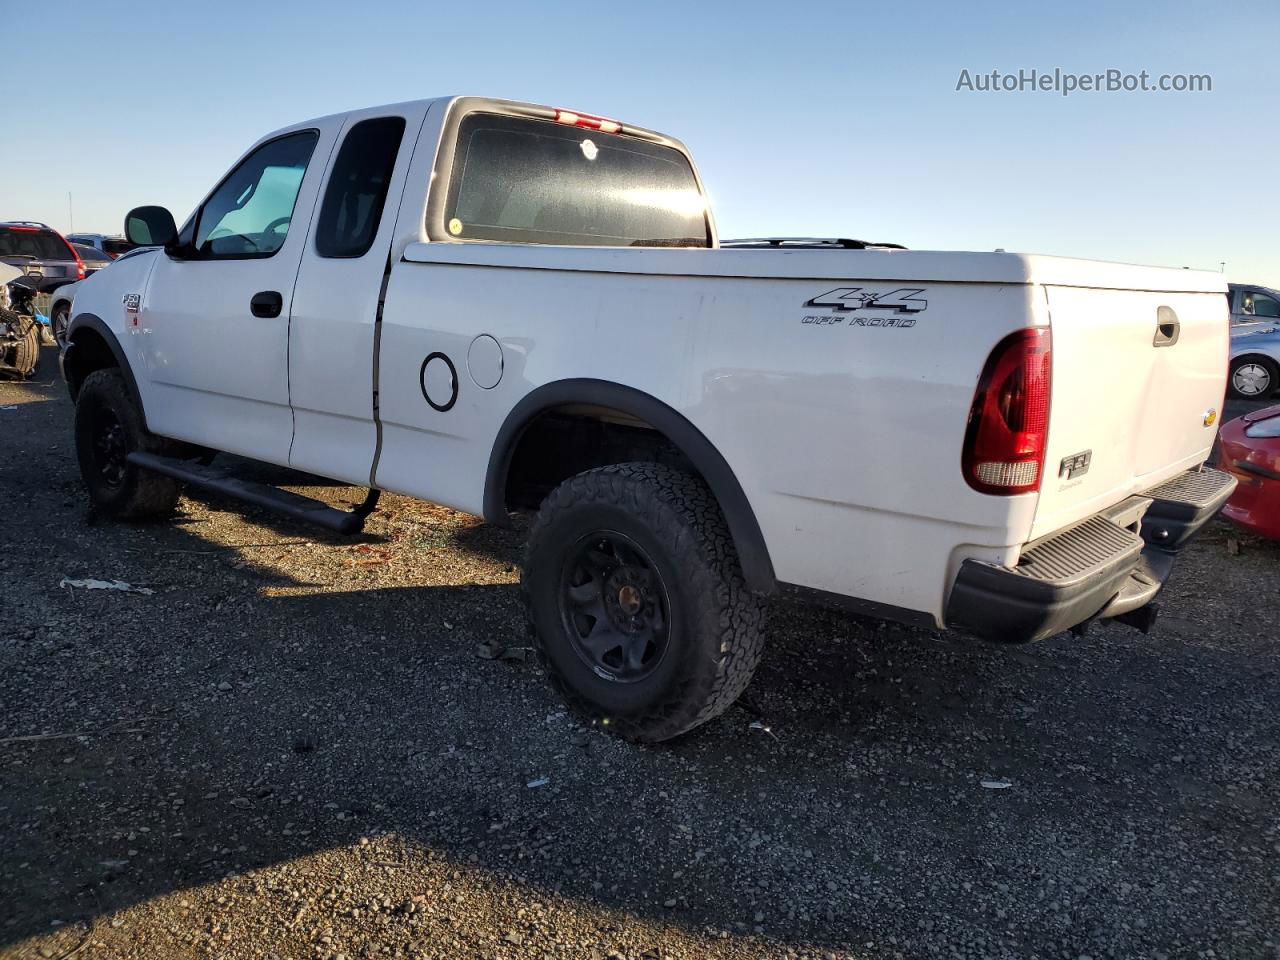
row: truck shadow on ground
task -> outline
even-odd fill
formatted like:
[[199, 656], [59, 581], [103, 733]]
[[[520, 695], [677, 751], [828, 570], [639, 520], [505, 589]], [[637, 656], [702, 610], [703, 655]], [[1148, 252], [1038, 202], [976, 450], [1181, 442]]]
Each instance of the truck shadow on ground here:
[[[517, 588], [512, 583], [293, 592], [310, 578], [246, 559], [241, 568], [218, 562], [198, 523], [84, 528], [81, 513], [28, 482], [47, 468], [54, 445], [5, 432], [32, 464], [0, 480], [19, 522], [4, 569], [17, 586], [0, 603], [12, 639], [0, 652], [0, 678], [11, 693], [2, 737], [53, 736], [0, 744], [0, 903], [0, 945], [97, 920], [169, 893], [200, 891], [226, 877], [349, 848], [352, 857], [442, 860], [458, 871], [602, 912], [601, 939], [628, 917], [757, 937], [760, 953], [788, 947], [929, 956], [968, 942], [1011, 954], [1058, 955], [1088, 942], [1125, 957], [1228, 937], [1241, 917], [1276, 921], [1264, 859], [1238, 854], [1269, 834], [1280, 727], [1273, 708], [1280, 687], [1274, 645], [1237, 641], [1240, 598], [1227, 583], [1204, 621], [1197, 606], [1207, 557], [1191, 557], [1190, 578], [1170, 585], [1183, 625], [1157, 640], [1112, 627], [1014, 650], [946, 634], [880, 625], [785, 601], [772, 605], [768, 652], [746, 697], [719, 719], [669, 746], [633, 747], [566, 713], [530, 657]], [[152, 597], [56, 591], [55, 568], [116, 564], [137, 581], [165, 587]], [[514, 560], [519, 534], [467, 527], [424, 550], [473, 549], [502, 563]], [[1276, 588], [1277, 555], [1259, 554], [1251, 587]], [[1249, 618], [1264, 639], [1277, 632], [1274, 604]], [[515, 918], [493, 915], [493, 942], [468, 949], [488, 955]], [[296, 936], [310, 944], [308, 930], [349, 921], [315, 914]], [[479, 649], [494, 643], [525, 658], [487, 659]], [[26, 430], [47, 410], [20, 412]]]
[[[1159, 800], [1165, 816], [1144, 818], [1155, 782], [1168, 777], [1187, 717], [1170, 697], [1136, 704], [1111, 667], [1123, 667], [1157, 687], [1195, 667], [1164, 669], [1133, 642], [1103, 660], [1058, 646], [1012, 658], [994, 648], [906, 629], [876, 628], [837, 615], [784, 605], [774, 610], [773, 646], [744, 704], [690, 737], [660, 749], [629, 746], [567, 717], [529, 661], [478, 660], [476, 645], [494, 638], [514, 647], [524, 635], [514, 586], [378, 590], [250, 601], [244, 618], [216, 624], [175, 647], [171, 632], [138, 626], [130, 635], [131, 662], [147, 667], [118, 676], [87, 635], [61, 641], [72, 659], [92, 662], [101, 689], [128, 689], [125, 727], [89, 729], [84, 737], [7, 747], [6, 796], [27, 829], [9, 839], [6, 942], [241, 873], [382, 835], [470, 870], [512, 878], [517, 885], [668, 923], [756, 934], [779, 944], [846, 949], [893, 934], [904, 944], [950, 924], [992, 926], [1015, 911], [1027, 924], [1007, 938], [1011, 949], [1039, 951], [1083, 926], [1107, 923], [1106, 903], [1161, 855], [1132, 836], [1155, 840], [1172, 820], [1214, 821], [1206, 836], [1192, 838], [1204, 875], [1223, 876], [1223, 841], [1249, 820], [1248, 790], [1229, 798], [1196, 777]], [[1212, 658], [1216, 683], [1247, 699], [1268, 694], [1247, 663], [1227, 656]], [[1212, 929], [1203, 904], [1168, 890], [1183, 919], [1156, 939]], [[1045, 878], [1074, 888], [1066, 912], [1043, 897]], [[1124, 869], [1084, 868], [1078, 859], [1122, 850]], [[1237, 889], [1239, 909], [1265, 911], [1247, 889]], [[975, 884], [1005, 891], [987, 900], [969, 894]], [[84, 689], [71, 666], [58, 686]], [[1102, 718], [1129, 736], [1099, 735]], [[1207, 755], [1222, 734], [1212, 730], [1199, 747]], [[985, 779], [1014, 784], [1007, 792], [982, 788]]]

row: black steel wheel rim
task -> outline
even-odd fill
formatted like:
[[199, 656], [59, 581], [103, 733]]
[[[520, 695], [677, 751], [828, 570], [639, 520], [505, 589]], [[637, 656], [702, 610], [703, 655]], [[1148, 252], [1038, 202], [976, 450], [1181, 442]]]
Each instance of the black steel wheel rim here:
[[94, 467], [100, 482], [109, 487], [118, 487], [123, 483], [127, 466], [127, 456], [128, 450], [124, 426], [113, 411], [105, 407], [98, 407], [92, 414], [90, 440]]
[[597, 531], [579, 539], [568, 553], [562, 569], [558, 598], [562, 623], [575, 653], [599, 676], [612, 682], [634, 683], [649, 677], [657, 668], [668, 651], [671, 629], [670, 603], [663, 579], [649, 555], [627, 535], [612, 531]]

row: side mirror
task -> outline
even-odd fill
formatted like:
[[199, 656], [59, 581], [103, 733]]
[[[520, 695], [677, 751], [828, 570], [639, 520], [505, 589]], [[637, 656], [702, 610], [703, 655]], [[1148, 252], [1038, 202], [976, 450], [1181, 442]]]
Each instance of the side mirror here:
[[159, 206], [142, 206], [130, 210], [125, 219], [125, 235], [128, 241], [138, 246], [163, 246], [167, 247], [175, 242], [177, 237], [177, 230], [173, 216], [167, 209]]

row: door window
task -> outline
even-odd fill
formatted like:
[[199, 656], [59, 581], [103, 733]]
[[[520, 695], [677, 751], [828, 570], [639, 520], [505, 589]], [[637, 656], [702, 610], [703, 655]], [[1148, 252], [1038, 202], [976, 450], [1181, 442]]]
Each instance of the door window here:
[[226, 177], [200, 210], [195, 232], [195, 248], [199, 257], [205, 259], [235, 259], [269, 257], [282, 247], [287, 235], [301, 183], [318, 137], [316, 131], [305, 131], [278, 138], [259, 147]]
[[316, 226], [316, 250], [319, 256], [329, 258], [355, 258], [363, 256], [372, 246], [384, 207], [395, 163], [405, 128], [405, 120], [400, 117], [385, 117], [359, 121], [346, 135], [333, 166]]
[[1245, 291], [1241, 295], [1242, 304], [1241, 313], [1262, 318], [1280, 318], [1280, 301], [1265, 294]]

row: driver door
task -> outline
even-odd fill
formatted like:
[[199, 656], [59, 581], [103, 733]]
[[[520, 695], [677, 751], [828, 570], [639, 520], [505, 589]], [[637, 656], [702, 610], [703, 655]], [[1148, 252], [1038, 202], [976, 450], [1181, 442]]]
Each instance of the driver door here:
[[276, 137], [252, 149], [212, 192], [183, 229], [181, 260], [161, 253], [150, 276], [140, 306], [137, 324], [152, 390], [147, 407], [148, 427], [157, 433], [268, 462], [287, 464], [293, 429], [288, 377], [289, 318], [294, 287], [316, 194], [336, 130], [308, 128]]

